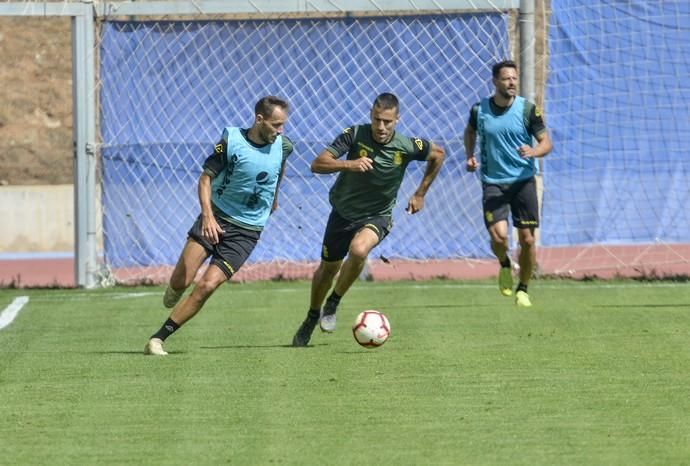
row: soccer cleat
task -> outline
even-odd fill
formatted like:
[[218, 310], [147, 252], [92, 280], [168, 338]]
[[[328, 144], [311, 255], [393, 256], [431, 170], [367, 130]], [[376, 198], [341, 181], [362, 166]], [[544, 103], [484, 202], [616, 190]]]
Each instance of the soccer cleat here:
[[318, 314], [313, 314], [310, 312], [300, 326], [297, 331], [293, 338], [292, 342], [292, 346], [297, 347], [302, 347], [306, 346], [309, 342], [314, 329], [319, 319]]
[[323, 312], [320, 319], [319, 323], [320, 329], [324, 332], [331, 333], [335, 331], [336, 327], [336, 317], [337, 305], [332, 302], [327, 300], [324, 306]]
[[520, 307], [531, 307], [532, 305], [528, 294], [524, 291], [518, 291], [516, 292], [515, 301], [516, 305]]
[[335, 314], [329, 314], [327, 315], [323, 315], [320, 320], [319, 324], [321, 331], [331, 333], [335, 331], [336, 325], [336, 318]]
[[165, 356], [169, 354], [163, 349], [163, 341], [158, 338], [151, 338], [146, 345], [144, 351], [144, 355]]
[[176, 291], [168, 285], [163, 298], [163, 303], [166, 308], [173, 308], [179, 301], [185, 290]]
[[498, 281], [500, 291], [503, 296], [511, 296], [512, 292], [513, 282], [512, 271], [510, 267], [501, 267], [499, 272]]

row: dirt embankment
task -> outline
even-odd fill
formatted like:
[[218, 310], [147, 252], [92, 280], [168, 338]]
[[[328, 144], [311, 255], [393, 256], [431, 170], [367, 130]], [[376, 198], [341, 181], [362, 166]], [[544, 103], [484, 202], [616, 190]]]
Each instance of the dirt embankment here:
[[69, 18], [38, 18], [0, 17], [0, 116], [0, 184], [25, 185], [71, 183], [73, 178], [72, 126], [71, 24]]

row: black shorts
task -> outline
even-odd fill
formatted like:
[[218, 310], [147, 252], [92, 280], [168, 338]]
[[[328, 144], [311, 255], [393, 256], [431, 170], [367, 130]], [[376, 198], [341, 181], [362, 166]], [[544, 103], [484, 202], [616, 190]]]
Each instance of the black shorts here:
[[357, 232], [364, 228], [369, 228], [377, 234], [379, 239], [379, 243], [386, 237], [392, 228], [392, 223], [391, 216], [384, 216], [374, 217], [360, 221], [354, 222], [341, 217], [335, 210], [332, 210], [327, 223], [323, 239], [321, 259], [330, 262], [342, 260], [347, 255], [350, 244]]
[[539, 214], [536, 181], [533, 177], [511, 184], [500, 185], [492, 184], [483, 184], [483, 203], [484, 221], [487, 228], [500, 221], [508, 219], [509, 210], [512, 214], [512, 220], [514, 228], [537, 228], [539, 224]]
[[237, 272], [247, 259], [255, 247], [260, 237], [262, 231], [256, 231], [243, 228], [216, 216], [215, 219], [224, 232], [219, 239], [218, 243], [214, 245], [211, 244], [202, 237], [201, 230], [201, 216], [199, 216], [188, 233], [189, 237], [204, 247], [211, 257], [211, 263], [219, 267], [226, 275], [228, 279]]

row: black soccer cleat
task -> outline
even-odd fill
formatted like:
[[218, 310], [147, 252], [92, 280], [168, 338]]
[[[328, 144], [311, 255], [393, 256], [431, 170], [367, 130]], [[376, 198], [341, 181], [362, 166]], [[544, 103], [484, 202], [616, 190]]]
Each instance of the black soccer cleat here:
[[308, 345], [310, 339], [315, 327], [319, 320], [319, 313], [317, 312], [315, 313], [310, 310], [305, 320], [301, 324], [293, 338], [292, 343], [292, 347], [303, 347]]

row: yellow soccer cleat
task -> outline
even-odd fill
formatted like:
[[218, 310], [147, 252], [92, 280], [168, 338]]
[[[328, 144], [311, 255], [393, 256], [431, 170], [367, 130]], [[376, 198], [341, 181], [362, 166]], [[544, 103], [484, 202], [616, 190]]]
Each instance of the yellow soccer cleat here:
[[515, 302], [517, 306], [522, 307], [531, 307], [532, 305], [528, 294], [524, 291], [517, 291], [515, 298]]
[[511, 296], [512, 292], [513, 282], [512, 271], [510, 267], [501, 267], [499, 273], [498, 278], [499, 290], [503, 296]]

